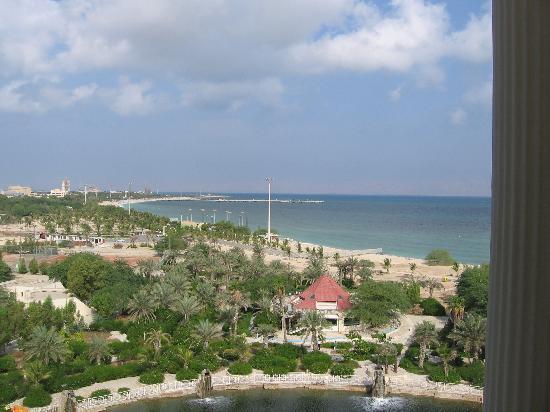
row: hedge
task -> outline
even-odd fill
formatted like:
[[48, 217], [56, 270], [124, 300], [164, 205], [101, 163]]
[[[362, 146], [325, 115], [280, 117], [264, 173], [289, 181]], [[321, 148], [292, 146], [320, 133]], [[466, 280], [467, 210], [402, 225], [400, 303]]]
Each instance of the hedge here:
[[40, 387], [34, 387], [28, 391], [23, 401], [23, 405], [27, 407], [39, 407], [48, 406], [52, 402], [52, 398], [50, 394]]
[[482, 387], [484, 384], [484, 374], [485, 370], [484, 365], [481, 361], [476, 361], [469, 365], [464, 365], [457, 368], [458, 373], [461, 375], [462, 379], [467, 381], [476, 386]]
[[131, 389], [126, 387], [120, 387], [122, 388], [118, 388], [117, 392], [120, 394], [123, 394], [129, 391]]
[[[314, 352], [316, 351], [305, 354], [302, 358], [302, 369], [309, 370], [315, 373], [326, 373], [331, 366], [333, 362], [331, 357], [327, 354], [322, 352]], [[323, 363], [324, 367], [321, 366]], [[313, 371], [316, 370], [317, 372]]]
[[139, 380], [140, 383], [147, 384], [156, 384], [163, 383], [164, 381], [164, 373], [160, 371], [151, 370], [140, 375]]
[[235, 361], [239, 359], [241, 355], [241, 352], [237, 349], [229, 348], [223, 350], [220, 355], [223, 359], [225, 359], [229, 361]]
[[279, 355], [274, 355], [267, 351], [264, 351], [253, 356], [249, 363], [253, 368], [261, 370], [265, 373], [271, 375], [281, 374], [285, 374], [294, 371], [296, 368], [296, 360], [287, 358]]
[[14, 370], [6, 373], [0, 374], [0, 404], [8, 403], [13, 401], [21, 397], [25, 394], [27, 387], [26, 383], [23, 376], [19, 370]]
[[460, 374], [453, 368], [449, 367], [448, 377], [445, 377], [443, 367], [434, 368], [427, 377], [431, 380], [435, 382], [456, 383], [460, 382], [461, 378]]
[[179, 381], [187, 381], [197, 379], [198, 375], [198, 374], [195, 370], [191, 369], [180, 369], [176, 374], [176, 379]]
[[423, 315], [430, 316], [445, 316], [446, 314], [445, 308], [434, 298], [426, 298], [420, 302], [420, 305], [423, 310]]
[[194, 370], [198, 373], [201, 373], [204, 369], [208, 369], [209, 371], [213, 372], [217, 370], [221, 367], [221, 362], [219, 358], [213, 353], [209, 352], [204, 352], [199, 355], [195, 356], [190, 362], [189, 367]]
[[336, 376], [345, 376], [343, 377], [352, 376], [354, 373], [354, 368], [350, 366], [343, 364], [336, 364], [331, 368], [330, 373], [331, 375]]
[[0, 357], [0, 372], [2, 373], [14, 370], [16, 369], [16, 363], [15, 359], [11, 356], [7, 355], [5, 356]]
[[235, 362], [228, 368], [228, 372], [233, 375], [248, 375], [252, 373], [253, 369], [251, 365], [247, 363], [239, 362]]
[[102, 397], [103, 396], [110, 395], [111, 393], [112, 392], [108, 389], [104, 388], [103, 389], [99, 389], [92, 392], [90, 396], [90, 398]]

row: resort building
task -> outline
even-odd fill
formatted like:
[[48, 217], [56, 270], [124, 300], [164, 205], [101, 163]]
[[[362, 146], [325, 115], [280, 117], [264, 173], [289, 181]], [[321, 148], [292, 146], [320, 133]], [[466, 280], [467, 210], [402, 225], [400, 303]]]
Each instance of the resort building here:
[[105, 240], [102, 236], [87, 236], [76, 234], [51, 234], [41, 233], [37, 236], [37, 240], [44, 240], [50, 242], [55, 242], [68, 241], [73, 242], [79, 244], [84, 244], [89, 242], [96, 245], [103, 244]]
[[49, 297], [52, 301], [53, 306], [57, 308], [63, 308], [70, 302], [74, 303], [77, 312], [82, 318], [85, 324], [88, 325], [92, 323], [94, 319], [94, 313], [92, 309], [75, 296], [71, 296], [65, 288], [60, 282], [52, 281], [45, 275], [35, 275], [26, 274], [22, 275], [17, 275], [15, 279], [0, 284], [0, 286], [4, 288], [9, 292], [14, 294], [17, 300], [27, 305], [32, 302], [43, 302]]
[[299, 294], [293, 297], [291, 301], [295, 312], [301, 312], [311, 310], [317, 310], [324, 314], [325, 319], [332, 325], [324, 330], [328, 331], [344, 333], [345, 329], [344, 322], [345, 316], [345, 312], [353, 306], [350, 300], [350, 294], [329, 275], [326, 274], [321, 276], [311, 285], [305, 290]]

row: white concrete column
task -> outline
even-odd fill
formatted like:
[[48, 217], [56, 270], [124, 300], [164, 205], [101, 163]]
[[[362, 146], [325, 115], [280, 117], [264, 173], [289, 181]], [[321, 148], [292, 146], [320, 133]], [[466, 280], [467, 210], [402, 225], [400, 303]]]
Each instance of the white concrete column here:
[[485, 392], [485, 411], [550, 411], [550, 0], [494, 0], [493, 5], [494, 59], [493, 179], [491, 263]]

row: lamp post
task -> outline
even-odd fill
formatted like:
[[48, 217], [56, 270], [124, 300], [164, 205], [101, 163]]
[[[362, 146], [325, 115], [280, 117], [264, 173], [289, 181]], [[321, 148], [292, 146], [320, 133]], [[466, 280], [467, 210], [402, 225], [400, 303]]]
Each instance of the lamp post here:
[[268, 184], [268, 223], [267, 238], [268, 242], [271, 242], [271, 190], [272, 178], [267, 176], [266, 180]]

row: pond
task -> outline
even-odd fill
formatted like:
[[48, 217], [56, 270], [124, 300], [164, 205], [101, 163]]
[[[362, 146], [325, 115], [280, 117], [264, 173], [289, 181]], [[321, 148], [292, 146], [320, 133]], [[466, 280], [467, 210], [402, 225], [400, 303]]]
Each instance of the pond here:
[[248, 411], [252, 412], [267, 411], [319, 411], [342, 412], [365, 411], [382, 411], [463, 412], [477, 412], [482, 410], [481, 405], [467, 402], [444, 400], [420, 397], [400, 397], [373, 398], [357, 392], [294, 389], [284, 390], [272, 390], [254, 389], [256, 390], [214, 392], [210, 397], [203, 399], [193, 397], [170, 398], [144, 401], [108, 408], [109, 412], [150, 412], [157, 411], [164, 412], [197, 411]]

